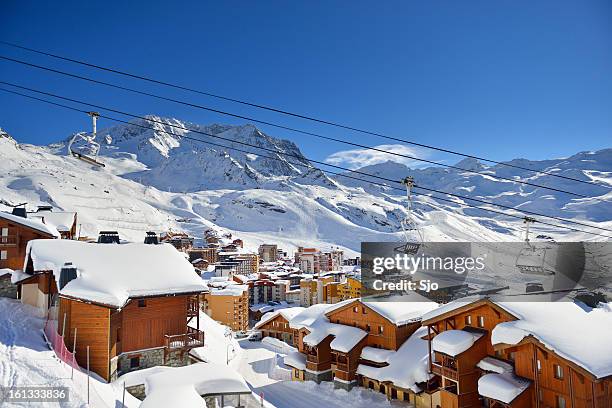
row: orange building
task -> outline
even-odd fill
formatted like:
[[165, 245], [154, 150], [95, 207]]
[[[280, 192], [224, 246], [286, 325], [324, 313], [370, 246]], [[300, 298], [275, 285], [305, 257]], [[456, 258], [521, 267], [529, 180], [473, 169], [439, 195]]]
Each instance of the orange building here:
[[213, 319], [229, 327], [235, 331], [247, 331], [249, 323], [249, 303], [248, 286], [244, 285], [233, 285], [228, 285], [223, 288], [210, 288], [209, 292], [203, 295], [205, 312]]

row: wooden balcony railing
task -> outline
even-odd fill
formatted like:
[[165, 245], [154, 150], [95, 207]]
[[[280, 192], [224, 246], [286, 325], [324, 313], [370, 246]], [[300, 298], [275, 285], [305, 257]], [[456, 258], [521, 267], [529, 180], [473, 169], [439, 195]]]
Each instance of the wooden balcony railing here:
[[16, 235], [10, 235], [6, 236], [0, 236], [0, 246], [15, 246], [17, 245], [19, 241], [19, 237]]
[[183, 334], [173, 335], [165, 335], [165, 347], [168, 349], [192, 348], [204, 346], [204, 332], [188, 327], [187, 332]]
[[318, 355], [306, 354], [307, 361], [315, 363], [318, 363]]
[[457, 370], [453, 369], [454, 368], [445, 367], [439, 364], [434, 362], [433, 364], [432, 362], [432, 371], [433, 373], [456, 381], [458, 379], [458, 375]]

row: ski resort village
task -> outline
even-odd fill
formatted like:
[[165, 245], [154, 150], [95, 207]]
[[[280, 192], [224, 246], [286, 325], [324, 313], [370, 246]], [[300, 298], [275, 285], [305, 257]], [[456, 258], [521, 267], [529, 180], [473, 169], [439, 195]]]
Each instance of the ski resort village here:
[[612, 408], [612, 0], [333, 1], [109, 1], [97, 2], [5, 0], [0, 1], [0, 280], [0, 408]]

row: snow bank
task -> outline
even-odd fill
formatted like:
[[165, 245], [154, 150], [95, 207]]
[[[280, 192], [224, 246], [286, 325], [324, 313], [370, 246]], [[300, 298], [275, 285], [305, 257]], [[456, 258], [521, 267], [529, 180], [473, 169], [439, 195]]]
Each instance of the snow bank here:
[[367, 360], [374, 362], [381, 363], [385, 363], [391, 356], [395, 355], [395, 351], [367, 346], [362, 349], [361, 358]]
[[[232, 336], [232, 332], [230, 328], [219, 323], [214, 320], [204, 312], [200, 311], [199, 317], [200, 325], [199, 329], [205, 332], [205, 346], [191, 349], [189, 354], [202, 361], [220, 364], [227, 364], [227, 359], [232, 360], [242, 351], [237, 340]], [[197, 328], [197, 324], [196, 319], [192, 319], [188, 324], [191, 328]]]
[[59, 231], [65, 232], [70, 231], [74, 223], [77, 214], [75, 212], [53, 211], [43, 211], [39, 212], [28, 214], [28, 217], [40, 219], [45, 224], [51, 227], [55, 228]]
[[148, 245], [139, 243], [123, 244], [99, 244], [68, 240], [33, 240], [28, 243], [25, 266], [31, 258], [35, 271], [52, 270], [58, 282], [61, 268], [69, 261], [77, 268], [78, 273], [77, 277], [60, 290], [59, 294], [116, 307], [123, 307], [129, 298], [148, 296], [203, 292], [207, 287], [195, 272], [193, 267], [175, 248], [168, 244]]
[[250, 394], [251, 390], [242, 376], [232, 369], [224, 365], [209, 363], [198, 363], [191, 365], [173, 368], [148, 376], [145, 381], [145, 391], [147, 395], [140, 408], [165, 408], [171, 406], [180, 406], [181, 408], [202, 407], [206, 406], [201, 396], [228, 394]]
[[581, 366], [599, 378], [607, 377], [612, 374], [612, 355], [610, 345], [612, 337], [612, 312], [605, 307], [591, 308], [585, 305], [571, 302], [495, 302], [500, 306], [518, 318], [519, 320], [499, 324], [492, 331], [492, 344], [517, 344], [528, 336], [532, 336], [541, 342], [548, 348], [560, 356]]
[[[430, 376], [429, 371], [428, 342], [421, 338], [427, 334], [427, 329], [423, 327], [414, 332], [409, 339], [408, 338], [396, 352], [387, 350], [385, 361], [390, 365], [383, 367], [372, 367], [361, 364], [358, 366], [357, 373], [367, 377], [380, 381], [390, 381], [396, 386], [403, 388], [410, 389], [417, 393], [421, 391], [417, 384], [429, 380]], [[382, 354], [373, 355], [372, 350], [367, 350], [366, 355], [370, 358], [364, 357], [363, 350], [361, 357], [373, 361], [378, 361], [371, 358], [382, 358]], [[365, 347], [364, 349], [371, 349], [371, 347]]]
[[475, 341], [482, 337], [482, 333], [474, 333], [463, 330], [447, 330], [434, 337], [432, 341], [432, 350], [443, 353], [453, 357], [458, 355], [471, 348]]
[[496, 374], [486, 374], [479, 379], [478, 384], [478, 391], [481, 396], [498, 400], [506, 404], [510, 404], [515, 398], [528, 388], [531, 383], [529, 380], [518, 377], [510, 373], [500, 374], [494, 373]]
[[364, 302], [365, 305], [389, 320], [396, 325], [403, 325], [414, 322], [420, 321], [424, 314], [437, 308], [438, 304], [432, 301], [414, 302]]

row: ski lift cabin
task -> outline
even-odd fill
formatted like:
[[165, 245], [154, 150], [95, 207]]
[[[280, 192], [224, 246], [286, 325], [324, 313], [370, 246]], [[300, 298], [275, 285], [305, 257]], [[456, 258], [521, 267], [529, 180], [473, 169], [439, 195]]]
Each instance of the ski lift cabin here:
[[[71, 155], [89, 164], [102, 167], [106, 165], [98, 160], [98, 153], [101, 145], [95, 141], [96, 135], [96, 128], [97, 118], [99, 117], [99, 113], [95, 112], [88, 112], [88, 114], [92, 119], [92, 131], [91, 136], [83, 132], [76, 133], [71, 139], [69, 143], [68, 150]], [[90, 155], [85, 154], [73, 148], [74, 143], [79, 139], [83, 141], [88, 145]]]

